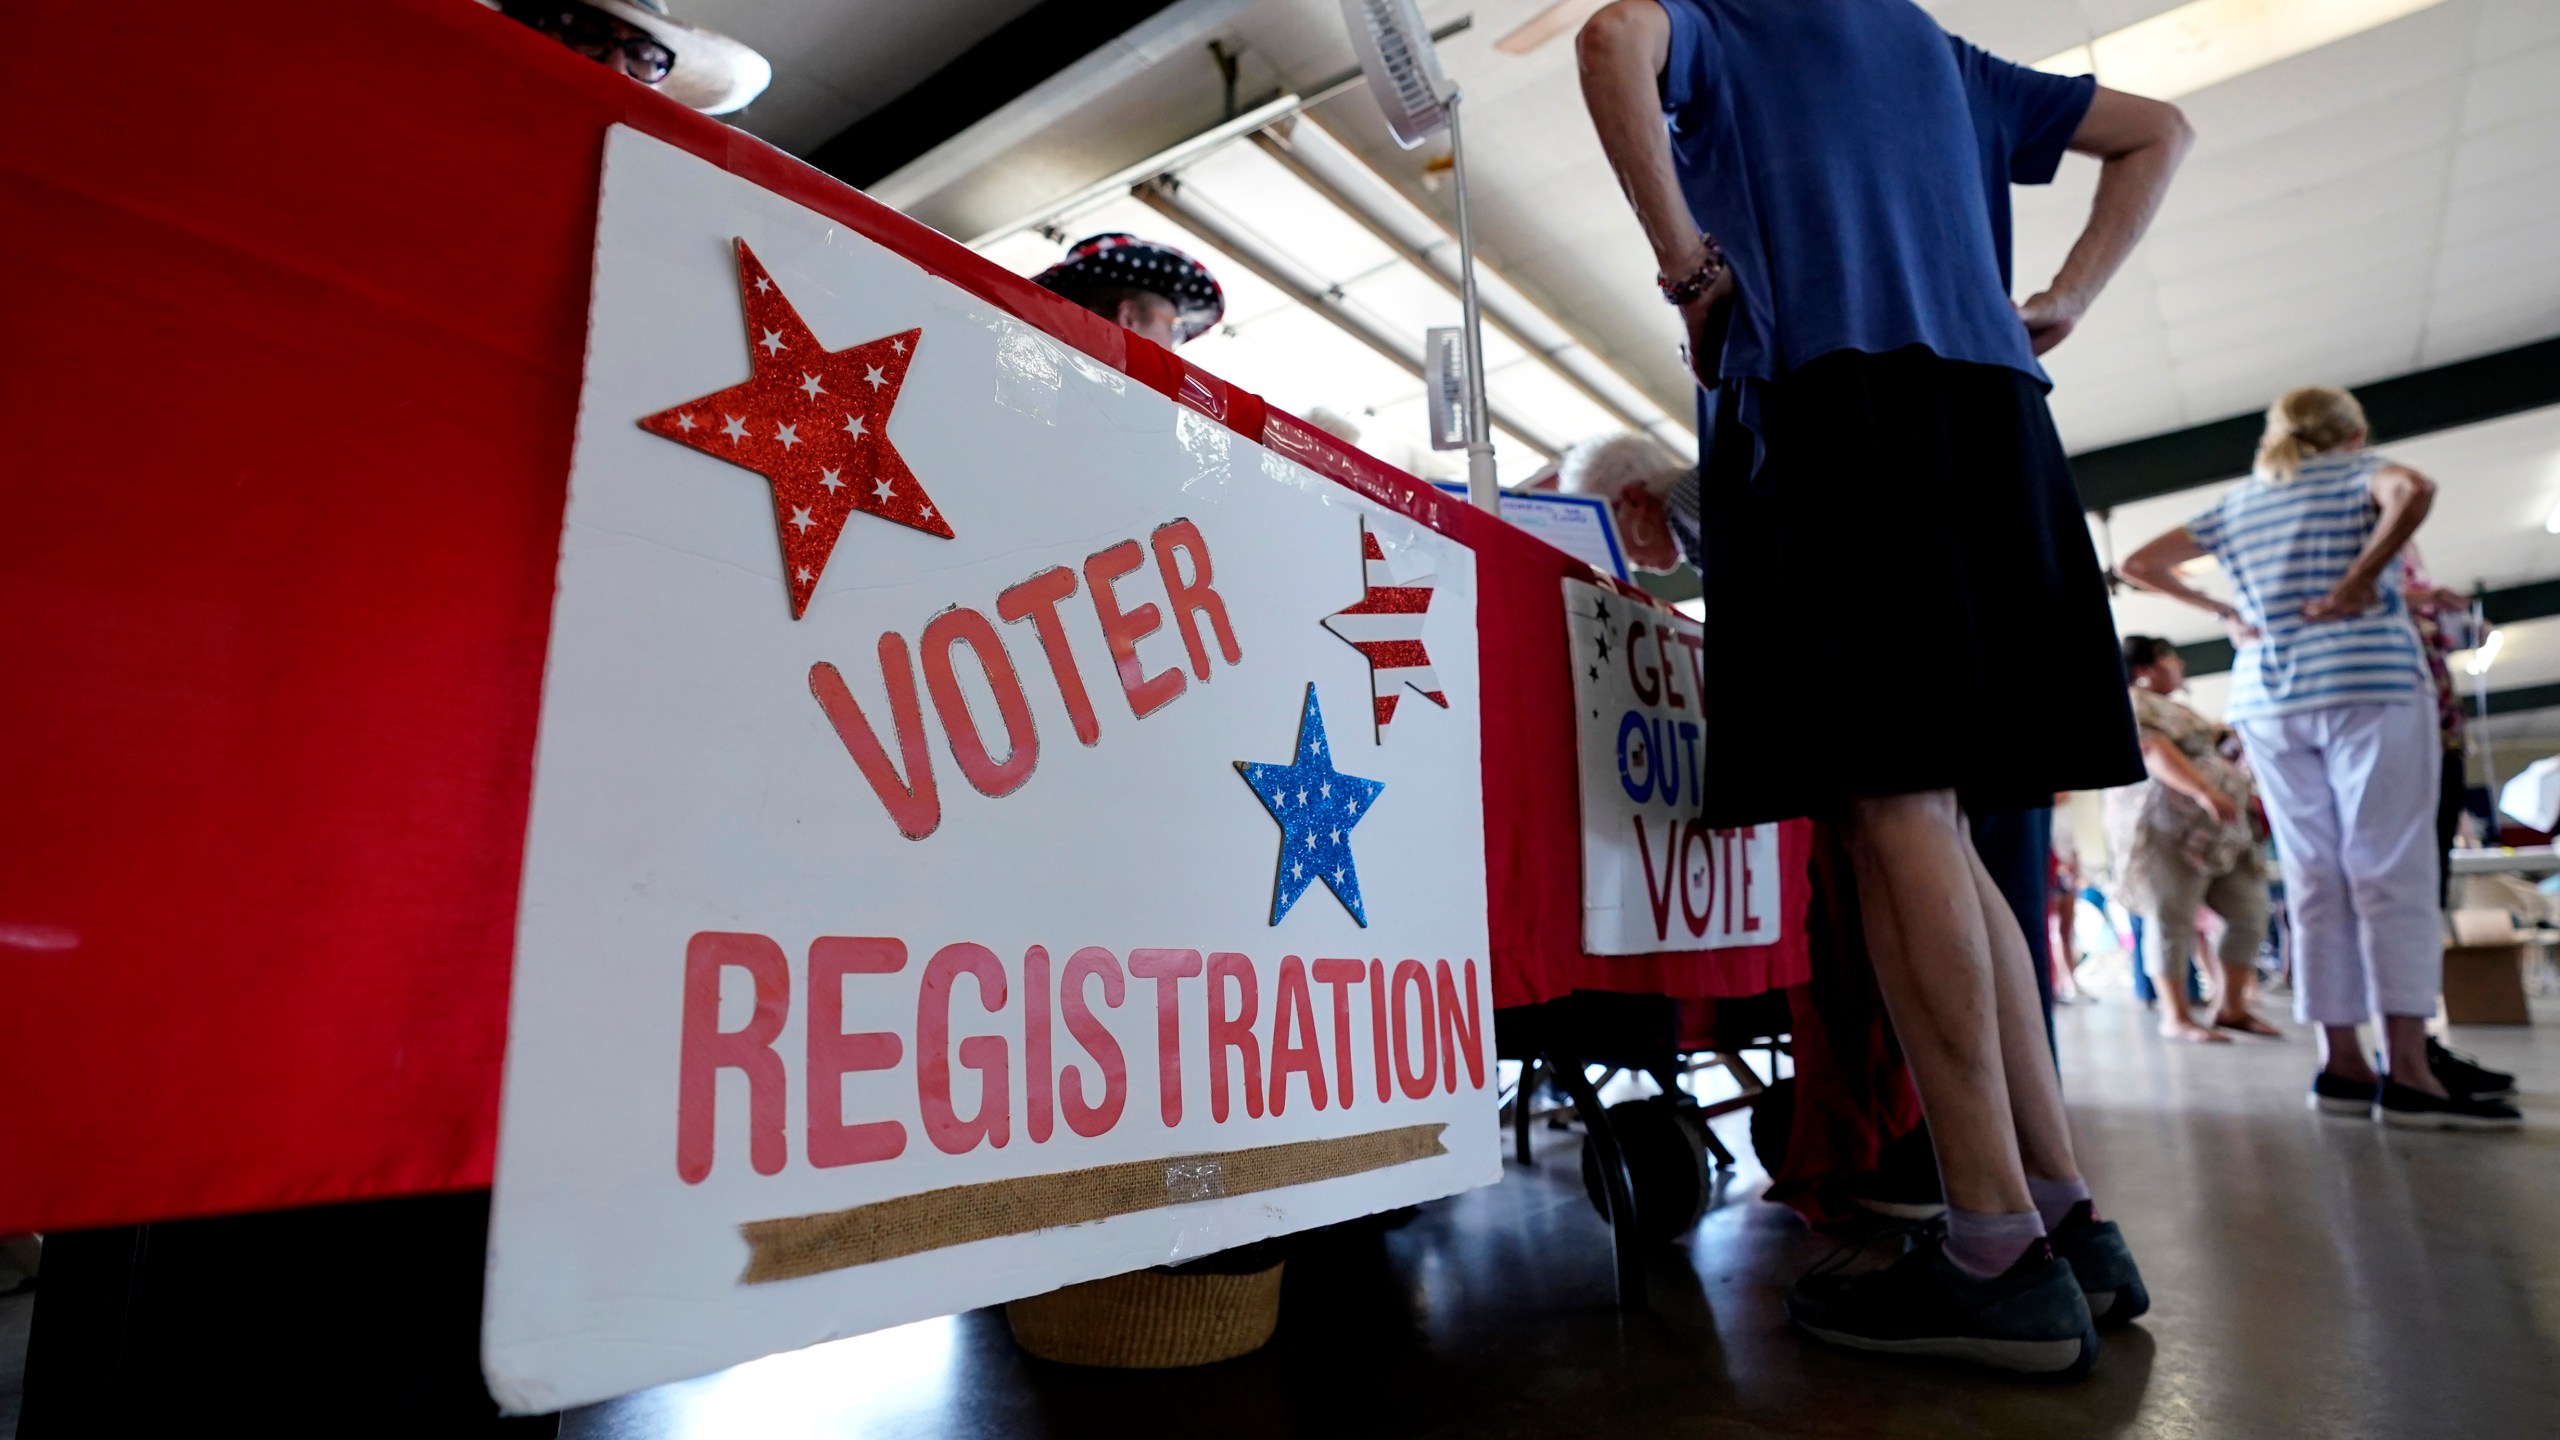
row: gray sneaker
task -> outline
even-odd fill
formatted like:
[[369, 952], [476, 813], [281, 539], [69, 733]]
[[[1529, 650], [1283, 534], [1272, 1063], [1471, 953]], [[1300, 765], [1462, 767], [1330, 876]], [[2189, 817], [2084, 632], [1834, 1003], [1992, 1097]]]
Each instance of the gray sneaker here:
[[1941, 1237], [1922, 1235], [1902, 1257], [1886, 1267], [1853, 1274], [1811, 1272], [1788, 1288], [1786, 1304], [1791, 1321], [1828, 1344], [1881, 1353], [1956, 1360], [2033, 1374], [2080, 1374], [2094, 1363], [2099, 1341], [2090, 1310], [2070, 1266], [2041, 1238], [2004, 1274], [1985, 1279], [1960, 1269], [1945, 1257]]
[[2097, 1220], [2090, 1201], [2076, 1203], [2048, 1238], [2056, 1253], [2069, 1265], [2082, 1290], [2096, 1324], [2107, 1329], [2125, 1325], [2148, 1311], [2150, 1298], [2122, 1233], [2114, 1222]]

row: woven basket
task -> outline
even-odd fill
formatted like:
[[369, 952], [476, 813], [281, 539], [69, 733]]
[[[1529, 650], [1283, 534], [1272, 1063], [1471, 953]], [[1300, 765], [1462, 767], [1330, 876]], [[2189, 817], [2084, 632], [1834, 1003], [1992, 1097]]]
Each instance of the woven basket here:
[[1081, 1284], [1009, 1303], [1005, 1312], [1014, 1337], [1025, 1350], [1042, 1359], [1083, 1366], [1148, 1369], [1205, 1365], [1250, 1353], [1269, 1341], [1277, 1325], [1284, 1263], [1246, 1274], [1184, 1273], [1144, 1270]]

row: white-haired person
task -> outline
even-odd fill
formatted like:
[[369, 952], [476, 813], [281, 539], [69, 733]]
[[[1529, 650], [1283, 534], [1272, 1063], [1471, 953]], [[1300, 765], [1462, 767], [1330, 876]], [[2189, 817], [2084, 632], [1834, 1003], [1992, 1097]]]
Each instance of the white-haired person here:
[[[2270, 407], [2252, 475], [2187, 524], [2145, 543], [2121, 567], [2133, 583], [2217, 614], [2239, 637], [2226, 718], [2242, 736], [2277, 843], [2297, 956], [2294, 980], [2298, 1018], [2320, 1028], [2323, 1062], [2308, 1099], [2322, 1113], [2368, 1115], [2399, 1126], [2472, 1129], [2513, 1128], [2522, 1115], [2496, 1093], [2512, 1090], [2513, 1077], [2480, 1069], [2429, 1039], [2443, 965], [2433, 836], [2440, 762], [2433, 695], [2403, 593], [2399, 555], [2429, 511], [2437, 488], [2431, 480], [2370, 450], [2364, 411], [2348, 391], [2316, 385], [2289, 390]], [[2218, 561], [2238, 599], [2229, 604], [2189, 587], [2177, 567], [2208, 555]], [[2378, 1075], [2357, 1037], [2367, 1017], [2380, 1021], [2383, 1069]]]
[[1582, 441], [1568, 448], [1557, 460], [1556, 489], [1561, 493], [1591, 496], [1607, 501], [1630, 567], [1658, 574], [1677, 570], [1682, 557], [1667, 506], [1675, 493], [1688, 497], [1687, 524], [1695, 531], [1695, 485], [1683, 485], [1695, 469], [1683, 465], [1656, 443], [1630, 431]]

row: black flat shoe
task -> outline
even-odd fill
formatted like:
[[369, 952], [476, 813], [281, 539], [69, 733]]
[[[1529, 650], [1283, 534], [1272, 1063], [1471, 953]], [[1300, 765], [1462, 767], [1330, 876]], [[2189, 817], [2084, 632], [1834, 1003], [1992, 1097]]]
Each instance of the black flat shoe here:
[[2306, 1096], [2306, 1104], [2321, 1114], [2370, 1119], [2379, 1091], [2379, 1082], [2345, 1079], [2324, 1070], [2317, 1074]]
[[[2427, 1058], [2430, 1071], [2450, 1093], [2481, 1099], [2513, 1100], [2518, 1094], [2515, 1075], [2485, 1068], [2469, 1057], [2452, 1051], [2431, 1036], [2427, 1042]], [[2377, 1074], [2388, 1074], [2388, 1067], [2378, 1051], [2374, 1059]]]
[[2479, 1099], [2513, 1100], [2519, 1094], [2514, 1074], [2487, 1069], [2469, 1057], [2450, 1050], [2431, 1036], [2427, 1043], [2427, 1056], [2431, 1070], [2449, 1091]]
[[2382, 1122], [2399, 1128], [2465, 1130], [2502, 1130], [2520, 1128], [2524, 1117], [2516, 1107], [2504, 1101], [2457, 1094], [2439, 1097], [2385, 1080], [2375, 1110]]

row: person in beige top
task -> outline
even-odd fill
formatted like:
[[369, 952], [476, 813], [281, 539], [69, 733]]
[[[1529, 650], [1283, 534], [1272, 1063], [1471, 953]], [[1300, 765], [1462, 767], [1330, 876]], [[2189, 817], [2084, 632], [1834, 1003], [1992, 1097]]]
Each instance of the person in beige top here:
[[[2163, 1005], [2161, 1032], [2166, 1038], [2197, 1043], [2227, 1042], [2226, 1030], [2272, 1037], [2281, 1033], [2249, 1011], [2247, 1002], [2254, 983], [2254, 955], [2267, 929], [2268, 890], [2250, 827], [2251, 780], [2221, 749], [2230, 732], [2170, 697], [2185, 681], [2184, 663], [2173, 645], [2158, 637], [2135, 635], [2124, 640], [2124, 655], [2148, 780], [2108, 793], [2108, 825], [2122, 901], [2145, 919], [2148, 967]], [[2221, 976], [2212, 1023], [2201, 1023], [2190, 1006], [2185, 978], [2196, 947], [2198, 907], [2209, 908], [2226, 922], [2219, 948]]]

